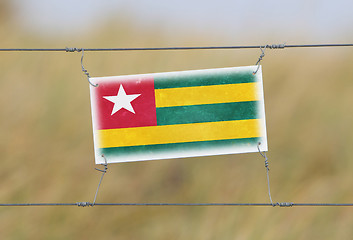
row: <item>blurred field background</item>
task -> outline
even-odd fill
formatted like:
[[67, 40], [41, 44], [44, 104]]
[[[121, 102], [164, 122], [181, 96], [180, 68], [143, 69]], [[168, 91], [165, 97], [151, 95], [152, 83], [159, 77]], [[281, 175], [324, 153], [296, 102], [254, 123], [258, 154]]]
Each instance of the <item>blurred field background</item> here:
[[[0, 149], [1, 155], [0, 178], [0, 203], [6, 203], [92, 201], [101, 174], [94, 169], [93, 148], [88, 82], [81, 71], [80, 53], [30, 53], [0, 52], [0, 77]], [[353, 48], [326, 48], [320, 49], [300, 49], [268, 50], [263, 61], [263, 73], [269, 149], [270, 171], [272, 196], [275, 202], [306, 202], [353, 203], [353, 163], [352, 159], [353, 129], [352, 96], [353, 88]], [[87, 208], [69, 207], [0, 207], [0, 239], [351, 239], [353, 232], [353, 213], [351, 208], [319, 207], [274, 208], [268, 207], [92, 207]], [[116, 164], [109, 165], [96, 202], [235, 202], [268, 202], [266, 177], [263, 159], [258, 153], [250, 154]], [[118, 16], [102, 25], [83, 32], [73, 38], [68, 35], [43, 36], [19, 27], [14, 18], [16, 10], [5, 0], [0, 3], [0, 22], [1, 48], [100, 47], [144, 47], [261, 44], [281, 42], [273, 34], [261, 35], [249, 42], [228, 41], [209, 33], [182, 32], [172, 39], [159, 27], [140, 28], [129, 15]], [[227, 50], [221, 51], [127, 52], [85, 53], [84, 66], [92, 76], [102, 76], [254, 65], [261, 50]], [[300, 36], [287, 44], [306, 42], [305, 37]], [[352, 35], [348, 30], [346, 40], [352, 43]]]

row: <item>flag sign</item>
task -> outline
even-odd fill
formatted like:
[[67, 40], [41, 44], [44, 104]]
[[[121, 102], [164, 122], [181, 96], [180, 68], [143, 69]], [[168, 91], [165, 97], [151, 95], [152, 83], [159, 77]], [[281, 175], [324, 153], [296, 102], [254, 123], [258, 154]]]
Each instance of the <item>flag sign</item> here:
[[257, 152], [257, 144], [261, 141], [261, 149], [267, 152], [267, 144], [261, 69], [254, 75], [255, 66], [244, 67], [202, 70], [150, 74], [94, 78], [90, 79], [93, 84], [98, 84], [98, 87], [90, 86], [94, 139], [96, 164], [104, 163], [103, 154], [108, 163], [201, 156], [252, 152]]

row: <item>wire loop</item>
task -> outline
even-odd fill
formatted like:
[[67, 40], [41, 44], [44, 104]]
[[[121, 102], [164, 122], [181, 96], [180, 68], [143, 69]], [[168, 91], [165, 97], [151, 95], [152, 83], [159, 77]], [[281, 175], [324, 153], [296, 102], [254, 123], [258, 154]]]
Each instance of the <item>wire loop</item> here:
[[71, 50], [76, 51], [74, 50], [78, 51], [82, 51], [81, 62], [81, 68], [83, 72], [87, 77], [87, 79], [90, 85], [94, 87], [98, 87], [98, 84], [93, 84], [90, 80], [90, 76], [87, 70], [84, 68], [83, 63], [84, 54], [84, 50], [83, 48], [79, 50], [75, 49], [77, 48], [73, 48], [69, 50]]
[[255, 65], [257, 65], [257, 69], [253, 72], [254, 76], [258, 71], [260, 67], [260, 63], [265, 55], [265, 51], [267, 48], [270, 49], [284, 49], [286, 47], [285, 43], [281, 44], [274, 44], [270, 45], [260, 46], [259, 47], [261, 51], [261, 55], [260, 55], [258, 60]]
[[268, 159], [265, 152], [261, 152], [260, 148], [258, 147], [262, 144], [261, 143], [260, 141], [257, 146], [259, 152], [262, 157], [265, 158], [265, 165], [267, 177], [268, 193], [270, 201], [273, 206], [275, 206], [277, 205], [273, 203], [271, 195], [270, 184], [269, 173], [270, 169], [269, 168], [269, 164]]
[[106, 159], [103, 153], [102, 156], [104, 158], [105, 162], [106, 163], [102, 164], [104, 166], [104, 170], [103, 170], [96, 168], [94, 168], [98, 171], [102, 172], [102, 175], [96, 191], [94, 199], [92, 205], [93, 207], [95, 204], [96, 200], [100, 186], [102, 182], [104, 176], [107, 171], [108, 167], [108, 164]]
[[265, 45], [264, 50], [261, 45], [260, 47], [261, 53], [261, 55], [259, 57], [259, 58], [255, 65], [257, 65], [257, 68], [253, 73], [254, 76], [258, 71], [260, 67], [260, 63], [265, 55], [265, 51], [268, 46], [269, 45]]

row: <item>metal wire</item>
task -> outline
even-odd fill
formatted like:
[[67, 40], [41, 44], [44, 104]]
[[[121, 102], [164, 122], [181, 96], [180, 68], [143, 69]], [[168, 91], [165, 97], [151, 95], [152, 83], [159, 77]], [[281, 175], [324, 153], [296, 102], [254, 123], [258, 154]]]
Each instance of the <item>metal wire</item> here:
[[258, 147], [262, 144], [261, 143], [260, 141], [257, 145], [257, 148], [260, 154], [265, 160], [265, 164], [267, 179], [268, 193], [271, 204], [274, 205], [273, 201], [272, 200], [270, 185], [270, 181], [269, 172], [270, 171], [269, 166], [269, 162], [265, 152], [261, 152], [260, 148]]
[[260, 64], [262, 60], [265, 55], [265, 51], [267, 47], [266, 45], [264, 48], [260, 47], [261, 53], [261, 55], [260, 55], [258, 60], [255, 65], [257, 66], [257, 69], [253, 72], [254, 76], [258, 71], [260, 67]]
[[10, 207], [19, 206], [77, 206], [77, 203], [2, 203], [0, 206]]
[[82, 50], [87, 51], [159, 51], [168, 50], [166, 51], [175, 50], [210, 50], [233, 49], [253, 49], [264, 48], [273, 49], [296, 48], [307, 48], [330, 47], [353, 47], [353, 43], [335, 44], [298, 44], [292, 45], [282, 44], [260, 45], [236, 46], [207, 46], [185, 47], [148, 47], [142, 48], [144, 47], [138, 48], [140, 47], [134, 48], [67, 48], [69, 47], [63, 48], [0, 48], [0, 51], [4, 51], [9, 52], [13, 51], [22, 52], [33, 52], [37, 51], [44, 52], [81, 52]]
[[100, 180], [100, 181], [96, 190], [96, 191], [93, 203], [92, 202], [92, 206], [94, 206], [97, 198], [98, 192], [102, 182], [104, 176], [107, 171], [108, 167], [108, 164], [106, 159], [103, 153], [102, 156], [104, 158], [105, 162], [106, 163], [102, 164], [104, 167], [104, 169], [103, 170], [96, 168], [94, 168], [98, 171], [102, 172], [102, 174]]
[[99, 85], [97, 84], [93, 84], [90, 80], [90, 75], [86, 69], [84, 68], [83, 63], [84, 53], [84, 49], [71, 48], [67, 48], [69, 52], [77, 51], [81, 52], [82, 50], [81, 63], [81, 69], [83, 73], [87, 76], [87, 79], [90, 85], [94, 87], [96, 87]]
[[61, 206], [75, 206], [82, 207], [105, 206], [149, 206], [153, 207], [168, 206], [173, 207], [171, 206], [182, 207], [191, 207], [195, 206], [206, 207], [214, 206], [225, 207], [270, 207], [353, 207], [353, 203], [294, 203], [290, 202], [274, 203], [275, 204], [267, 203], [95, 203], [95, 204], [88, 202], [77, 202], [75, 203], [4, 203], [0, 204], [0, 207], [38, 207]]

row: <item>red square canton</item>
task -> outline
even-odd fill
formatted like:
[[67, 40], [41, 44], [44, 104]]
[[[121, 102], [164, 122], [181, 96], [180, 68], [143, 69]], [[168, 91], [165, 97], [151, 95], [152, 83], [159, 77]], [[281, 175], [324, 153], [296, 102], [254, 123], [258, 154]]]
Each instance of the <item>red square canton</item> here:
[[96, 112], [94, 113], [96, 126], [96, 130], [103, 129], [130, 128], [130, 127], [157, 126], [154, 84], [153, 77], [136, 77], [136, 79], [133, 78], [129, 79], [118, 79], [111, 78], [97, 82], [98, 83], [98, 87], [93, 88], [94, 92], [93, 96]]

